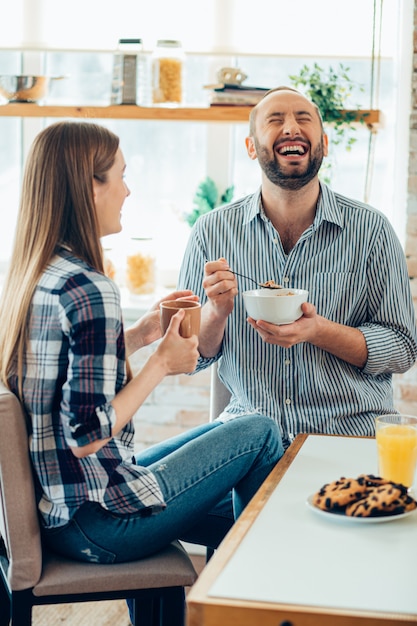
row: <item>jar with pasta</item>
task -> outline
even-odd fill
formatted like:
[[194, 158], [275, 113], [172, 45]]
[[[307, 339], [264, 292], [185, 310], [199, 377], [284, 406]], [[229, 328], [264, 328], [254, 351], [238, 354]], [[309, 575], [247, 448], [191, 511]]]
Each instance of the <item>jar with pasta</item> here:
[[103, 263], [104, 271], [105, 275], [113, 280], [115, 280], [116, 276], [116, 267], [113, 260], [111, 256], [111, 249], [106, 249], [106, 247], [103, 251]]
[[156, 261], [153, 246], [153, 240], [150, 238], [132, 238], [130, 244], [126, 259], [126, 285], [129, 291], [133, 295], [145, 295], [153, 293], [156, 287]]
[[185, 59], [183, 50], [180, 42], [176, 40], [158, 40], [157, 45], [153, 54], [152, 65], [153, 101], [154, 104], [167, 105], [180, 104], [183, 100], [184, 61]]

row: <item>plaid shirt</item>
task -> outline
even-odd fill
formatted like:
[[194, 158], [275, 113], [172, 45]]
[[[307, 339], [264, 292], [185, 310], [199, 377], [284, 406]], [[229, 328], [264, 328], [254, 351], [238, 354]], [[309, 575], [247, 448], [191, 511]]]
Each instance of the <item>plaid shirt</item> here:
[[[110, 401], [126, 382], [125, 349], [119, 290], [112, 281], [73, 256], [69, 251], [61, 249], [44, 272], [34, 293], [30, 318], [29, 345], [25, 357], [23, 384], [23, 402], [31, 423], [30, 452], [38, 483], [38, 505], [45, 527], [55, 527], [67, 523], [84, 501], [96, 501], [106, 509], [122, 514], [137, 513], [141, 508], [145, 515], [158, 512], [165, 507], [161, 491], [154, 475], [146, 468], [135, 465], [133, 445], [134, 429], [131, 421], [97, 453], [78, 459], [71, 452], [70, 447], [83, 446], [93, 441], [109, 437], [116, 417]], [[11, 379], [12, 388], [16, 393], [17, 379]]]

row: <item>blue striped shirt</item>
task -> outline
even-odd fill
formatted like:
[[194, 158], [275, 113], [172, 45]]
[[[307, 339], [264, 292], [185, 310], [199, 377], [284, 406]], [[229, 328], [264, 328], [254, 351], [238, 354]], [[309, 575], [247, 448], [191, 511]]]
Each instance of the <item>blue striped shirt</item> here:
[[[33, 296], [29, 327], [29, 345], [25, 357], [23, 377], [23, 402], [31, 423], [30, 452], [37, 479], [37, 496], [40, 513], [46, 527], [59, 526], [69, 521], [79, 507], [86, 501], [98, 502], [106, 509], [123, 514], [134, 513], [147, 509], [146, 513], [157, 512], [165, 506], [158, 482], [150, 471], [135, 464], [133, 444], [134, 432], [132, 421], [97, 452], [84, 458], [76, 458], [69, 448], [85, 445], [93, 441], [110, 437], [115, 415], [111, 401], [126, 382], [125, 349], [119, 290], [113, 281], [88, 266], [65, 250], [61, 250], [54, 258], [41, 277]], [[10, 381], [12, 390], [17, 391], [17, 380], [13, 377]]]
[[417, 359], [417, 337], [415, 315], [404, 253], [392, 227], [384, 215], [373, 208], [335, 193], [323, 183], [314, 222], [302, 235], [288, 255], [284, 252], [278, 233], [262, 210], [260, 191], [202, 216], [193, 227], [182, 264], [178, 287], [191, 289], [199, 295], [203, 303], [207, 300], [202, 285], [205, 261], [225, 257], [232, 268], [261, 282], [271, 279], [287, 287], [308, 289], [310, 302], [316, 306], [318, 314], [337, 323], [360, 329], [366, 340], [368, 355], [366, 366], [360, 369], [309, 343], [303, 343], [287, 348], [265, 343], [248, 323], [241, 292], [254, 286], [238, 276], [239, 293], [227, 322], [220, 354], [211, 359], [200, 358], [196, 372], [219, 360], [219, 376], [233, 396], [222, 418], [257, 413], [265, 414], [279, 422], [285, 446], [299, 433], [316, 433], [373, 436], [375, 415], [393, 411], [392, 374], [407, 371]]

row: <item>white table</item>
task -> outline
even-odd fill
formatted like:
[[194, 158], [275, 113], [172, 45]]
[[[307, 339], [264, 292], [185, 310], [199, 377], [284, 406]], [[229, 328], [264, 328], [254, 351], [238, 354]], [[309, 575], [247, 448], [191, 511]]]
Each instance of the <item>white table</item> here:
[[362, 473], [377, 473], [376, 446], [374, 439], [302, 435], [289, 449], [222, 544], [188, 595], [188, 626], [220, 626], [232, 624], [238, 626], [306, 626], [397, 625], [405, 622], [417, 624], [417, 511], [407, 517], [384, 523], [354, 523], [340, 517], [324, 518], [307, 507], [306, 499], [324, 484], [342, 476], [355, 477]]

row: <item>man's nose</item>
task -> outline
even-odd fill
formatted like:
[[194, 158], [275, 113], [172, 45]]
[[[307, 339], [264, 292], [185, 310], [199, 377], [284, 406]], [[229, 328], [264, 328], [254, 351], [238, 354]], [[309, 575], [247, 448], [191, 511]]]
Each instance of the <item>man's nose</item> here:
[[300, 129], [298, 124], [295, 118], [291, 116], [286, 118], [284, 124], [283, 129], [283, 133], [288, 136], [294, 136], [300, 134]]

